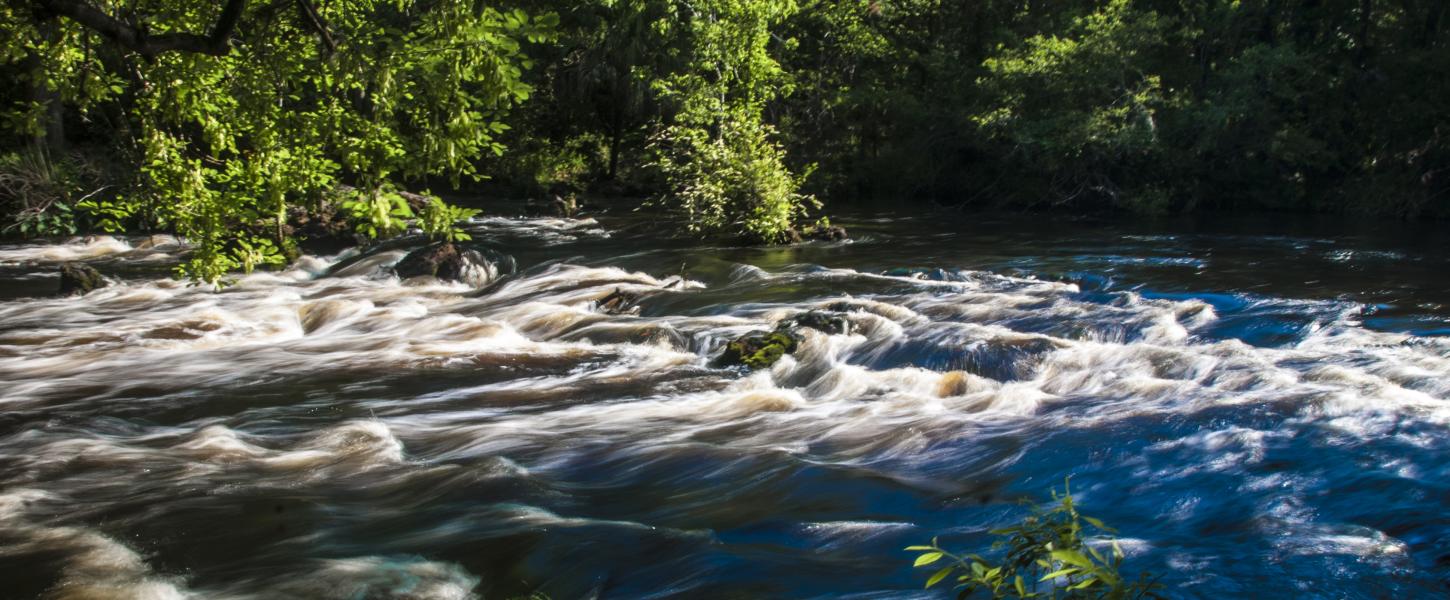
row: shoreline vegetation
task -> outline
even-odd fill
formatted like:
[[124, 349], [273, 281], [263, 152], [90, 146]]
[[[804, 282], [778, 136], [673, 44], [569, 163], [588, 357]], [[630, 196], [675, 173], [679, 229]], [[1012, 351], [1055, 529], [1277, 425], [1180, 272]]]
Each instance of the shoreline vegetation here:
[[344, 3], [168, 0], [140, 7], [108, 0], [37, 0], [0, 7], [3, 131], [0, 137], [0, 225], [7, 236], [29, 237], [87, 232], [173, 232], [194, 248], [179, 274], [202, 283], [296, 259], [299, 240], [389, 238], [412, 226], [446, 238], [459, 211], [428, 192], [487, 189], [533, 200], [539, 212], [570, 217], [584, 197], [635, 197], [679, 216], [679, 232], [772, 244], [845, 235], [830, 224], [824, 202], [887, 197], [974, 208], [1105, 210], [1150, 214], [1256, 209], [1428, 218], [1450, 216], [1450, 16], [1442, 2], [1342, 0], [1299, 5], [1268, 0], [1192, 3], [1128, 0], [990, 4], [928, 0], [814, 2], [743, 0], [419, 1]]

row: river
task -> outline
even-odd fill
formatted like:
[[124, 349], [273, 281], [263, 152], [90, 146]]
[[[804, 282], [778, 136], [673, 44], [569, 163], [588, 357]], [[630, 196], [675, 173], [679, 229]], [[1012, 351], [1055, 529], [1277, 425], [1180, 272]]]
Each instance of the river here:
[[[1272, 216], [1139, 222], [1045, 217], [859, 213], [838, 218], [856, 239], [779, 248], [706, 247], [647, 235], [637, 214], [584, 220], [480, 218], [470, 225], [476, 239], [514, 257], [519, 272], [481, 291], [434, 281], [399, 281], [385, 270], [402, 252], [305, 258], [286, 272], [252, 274], [219, 292], [167, 278], [179, 248], [108, 237], [0, 247], [0, 598], [506, 598], [538, 591], [555, 598], [930, 598], [903, 547], [931, 540], [968, 551], [988, 551], [991, 529], [1014, 523], [1068, 477], [1081, 510], [1118, 528], [1129, 571], [1161, 574], [1173, 597], [1445, 597], [1450, 570], [1450, 239], [1433, 227]], [[759, 373], [712, 368], [709, 360], [730, 339], [807, 310], [841, 311], [853, 326], [841, 335], [809, 331], [796, 354]], [[48, 298], [61, 261], [85, 259], [118, 282], [84, 297]], [[617, 290], [641, 296], [635, 311], [609, 315], [594, 304]]]

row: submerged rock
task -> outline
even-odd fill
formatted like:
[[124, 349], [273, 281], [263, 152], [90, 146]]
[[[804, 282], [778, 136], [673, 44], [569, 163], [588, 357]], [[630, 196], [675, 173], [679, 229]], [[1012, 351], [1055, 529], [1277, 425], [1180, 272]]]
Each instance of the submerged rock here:
[[460, 282], [475, 286], [486, 285], [499, 277], [499, 267], [490, 261], [479, 251], [449, 242], [431, 244], [411, 252], [394, 266], [394, 272], [402, 279], [423, 276], [432, 276], [442, 280]]
[[788, 329], [805, 328], [813, 329], [829, 335], [850, 334], [852, 327], [851, 322], [843, 315], [831, 312], [812, 310], [792, 317], [781, 322], [778, 328]]
[[99, 272], [91, 266], [77, 262], [70, 262], [62, 265], [60, 269], [61, 276], [60, 281], [60, 295], [86, 294], [96, 289], [106, 287], [108, 284]]
[[848, 239], [848, 235], [847, 231], [844, 227], [832, 225], [833, 226], [819, 226], [807, 228], [803, 235], [808, 239], [823, 241], [839, 241]]
[[575, 194], [554, 194], [551, 200], [545, 201], [530, 200], [525, 207], [526, 216], [543, 217], [572, 218], [578, 214], [580, 208]]
[[746, 334], [729, 343], [722, 354], [714, 360], [714, 365], [720, 367], [744, 366], [754, 369], [768, 368], [787, 354], [794, 352], [800, 344], [801, 338], [795, 333], [782, 330], [776, 330], [771, 332]]
[[613, 292], [596, 302], [596, 306], [600, 311], [610, 315], [631, 314], [637, 314], [639, 310], [638, 303], [642, 298], [641, 294], [616, 288]]

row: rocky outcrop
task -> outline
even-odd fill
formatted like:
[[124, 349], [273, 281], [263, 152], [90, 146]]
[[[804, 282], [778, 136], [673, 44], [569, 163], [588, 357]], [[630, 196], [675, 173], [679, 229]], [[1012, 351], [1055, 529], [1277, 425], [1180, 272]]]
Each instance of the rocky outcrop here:
[[849, 335], [852, 330], [852, 323], [845, 315], [830, 311], [813, 310], [779, 321], [773, 331], [744, 334], [727, 344], [726, 349], [711, 363], [717, 367], [728, 367], [743, 366], [753, 369], [769, 368], [784, 356], [794, 352], [804, 338], [802, 332], [806, 329], [813, 329], [827, 335]]
[[722, 354], [716, 358], [713, 364], [718, 367], [744, 366], [753, 369], [769, 368], [787, 354], [794, 352], [802, 340], [796, 333], [779, 329], [771, 332], [746, 334], [729, 343]]
[[395, 274], [404, 279], [422, 276], [432, 276], [441, 280], [461, 282], [477, 287], [486, 285], [499, 277], [500, 271], [499, 266], [490, 260], [480, 251], [449, 242], [431, 244], [410, 252], [394, 268]]
[[60, 295], [82, 295], [109, 285], [97, 270], [83, 263], [71, 262], [62, 265], [60, 269]]

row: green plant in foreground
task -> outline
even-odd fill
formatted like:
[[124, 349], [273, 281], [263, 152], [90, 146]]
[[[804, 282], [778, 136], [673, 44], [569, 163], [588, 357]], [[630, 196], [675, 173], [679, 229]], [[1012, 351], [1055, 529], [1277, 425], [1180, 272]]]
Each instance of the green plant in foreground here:
[[959, 598], [966, 598], [978, 591], [989, 593], [994, 598], [1111, 599], [1162, 598], [1155, 592], [1162, 587], [1146, 573], [1129, 582], [1120, 572], [1124, 555], [1116, 540], [1109, 540], [1110, 552], [1106, 555], [1086, 542], [1084, 522], [1099, 531], [1110, 534], [1117, 532], [1099, 520], [1079, 513], [1070, 495], [1070, 482], [1060, 496], [1054, 488], [1052, 494], [1055, 505], [1051, 509], [1033, 505], [1031, 514], [1017, 525], [990, 531], [994, 535], [1004, 537], [992, 545], [993, 550], [1006, 550], [998, 565], [976, 554], [960, 555], [944, 550], [934, 538], [930, 545], [909, 546], [905, 550], [920, 553], [914, 562], [914, 567], [928, 567], [947, 561], [925, 583], [930, 588], [954, 576]]
[[479, 214], [479, 210], [452, 206], [436, 197], [431, 197], [421, 212], [418, 223], [425, 235], [434, 240], [449, 242], [470, 240], [471, 236], [458, 226], [458, 222], [469, 219]]

